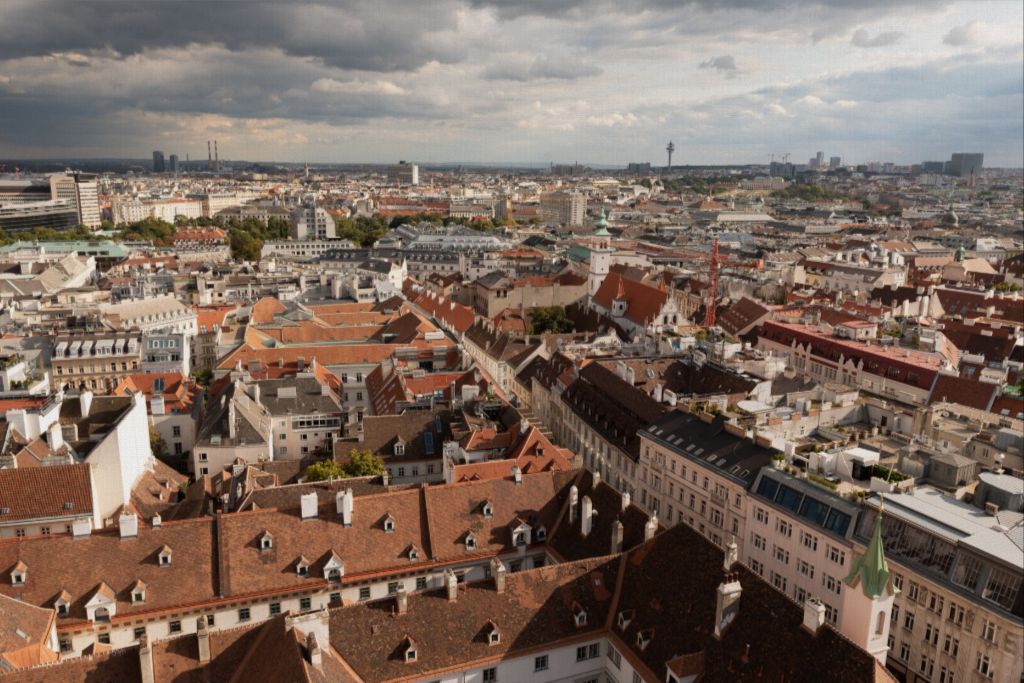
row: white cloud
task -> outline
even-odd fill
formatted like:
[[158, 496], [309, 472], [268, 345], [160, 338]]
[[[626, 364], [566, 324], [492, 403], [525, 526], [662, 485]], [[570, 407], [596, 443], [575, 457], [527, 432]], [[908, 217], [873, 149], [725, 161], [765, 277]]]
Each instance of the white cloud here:
[[343, 82], [332, 78], [320, 78], [312, 83], [310, 90], [314, 92], [338, 94], [371, 94], [399, 96], [409, 94], [406, 90], [390, 81], [384, 80], [367, 81], [357, 80]]

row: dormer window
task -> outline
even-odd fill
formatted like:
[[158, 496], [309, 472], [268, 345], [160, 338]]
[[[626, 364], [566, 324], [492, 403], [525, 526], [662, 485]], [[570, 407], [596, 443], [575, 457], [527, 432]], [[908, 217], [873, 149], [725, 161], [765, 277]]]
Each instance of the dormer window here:
[[259, 546], [260, 550], [271, 550], [273, 547], [273, 537], [269, 532], [265, 531], [259, 538]]
[[574, 622], [577, 628], [587, 626], [588, 618], [587, 610], [578, 603], [574, 602], [572, 607]]
[[514, 546], [526, 546], [526, 538], [525, 533], [519, 532], [514, 533]]
[[617, 620], [618, 628], [621, 630], [625, 630], [633, 619], [635, 612], [631, 609], [629, 610], [623, 610], [618, 613]]
[[340, 582], [344, 572], [344, 563], [335, 551], [331, 551], [330, 556], [324, 566], [324, 578], [331, 582]]
[[472, 532], [466, 533], [465, 541], [465, 545], [467, 550], [475, 550], [477, 546], [476, 545], [476, 540], [475, 536]]
[[395, 520], [390, 514], [385, 517], [383, 524], [383, 528], [386, 533], [393, 533], [395, 530]]
[[405, 443], [400, 438], [394, 445], [394, 456], [404, 456], [405, 452]]
[[417, 661], [417, 657], [418, 655], [416, 643], [410, 636], [406, 636], [405, 642], [404, 659], [406, 663], [411, 663]]
[[536, 542], [544, 542], [546, 539], [546, 530], [542, 525], [535, 530], [534, 535]]
[[415, 546], [411, 546], [408, 551], [408, 559], [411, 561], [416, 561], [420, 559], [420, 554], [419, 549]]
[[24, 562], [19, 561], [11, 572], [11, 582], [13, 586], [24, 586], [27, 580], [27, 566]]
[[296, 575], [303, 577], [307, 577], [308, 575], [310, 565], [307, 559], [301, 556], [296, 560]]
[[489, 501], [485, 501], [482, 506], [482, 513], [485, 518], [491, 518], [493, 515], [493, 504]]
[[57, 599], [54, 604], [58, 617], [67, 617], [70, 613], [71, 595], [66, 591], [61, 591], [60, 595]]
[[165, 544], [158, 553], [158, 564], [162, 567], [170, 567], [172, 560], [172, 551], [170, 547]]
[[645, 629], [638, 632], [636, 638], [636, 646], [642, 651], [646, 649], [653, 637], [653, 629]]
[[130, 590], [131, 603], [140, 603], [145, 602], [146, 596], [146, 584], [140, 580], [137, 580], [132, 586]]
[[488, 645], [496, 645], [500, 643], [500, 632], [497, 626], [493, 621], [489, 621], [485, 630], [486, 632]]

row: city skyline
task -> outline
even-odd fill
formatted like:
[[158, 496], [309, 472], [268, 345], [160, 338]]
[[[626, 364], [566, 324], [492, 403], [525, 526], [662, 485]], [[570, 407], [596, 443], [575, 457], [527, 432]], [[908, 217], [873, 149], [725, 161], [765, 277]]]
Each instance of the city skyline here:
[[1024, 15], [1019, 2], [810, 2], [646, 3], [626, 8], [611, 3], [568, 0], [549, 5], [479, 1], [433, 3], [429, 11], [396, 0], [380, 5], [311, 2], [299, 11], [264, 3], [136, 4], [75, 3], [6, 3], [0, 10], [0, 143], [5, 158], [148, 158], [154, 149], [204, 159], [206, 139], [220, 139], [221, 158], [321, 163], [384, 163], [406, 158], [425, 163], [573, 163], [620, 166], [632, 161], [664, 165], [666, 142], [675, 142], [674, 164], [759, 164], [785, 152], [799, 164], [819, 150], [852, 163], [891, 161], [901, 164], [947, 159], [952, 151], [983, 152], [989, 167], [1020, 167], [1024, 161], [1024, 83], [1021, 72]]

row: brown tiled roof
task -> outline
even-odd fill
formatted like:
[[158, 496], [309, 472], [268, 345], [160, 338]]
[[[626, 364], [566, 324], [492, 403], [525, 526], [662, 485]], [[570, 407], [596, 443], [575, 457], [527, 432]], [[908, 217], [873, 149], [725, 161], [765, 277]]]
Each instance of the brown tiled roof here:
[[718, 315], [717, 320], [718, 324], [723, 330], [732, 335], [739, 335], [746, 334], [751, 327], [770, 314], [770, 309], [763, 304], [746, 297], [744, 297], [729, 307], [725, 312]]
[[55, 612], [49, 609], [40, 608], [0, 594], [0, 672], [9, 667], [17, 668], [33, 666], [54, 660], [57, 656], [49, 647], [49, 633], [55, 619]]
[[956, 403], [985, 411], [991, 408], [995, 399], [1000, 393], [1001, 388], [998, 384], [980, 381], [973, 379], [940, 373], [936, 378], [929, 400], [929, 405], [938, 402], [947, 402]]
[[93, 504], [90, 466], [85, 464], [38, 467], [0, 469], [0, 522], [45, 518], [59, 518], [93, 513]]

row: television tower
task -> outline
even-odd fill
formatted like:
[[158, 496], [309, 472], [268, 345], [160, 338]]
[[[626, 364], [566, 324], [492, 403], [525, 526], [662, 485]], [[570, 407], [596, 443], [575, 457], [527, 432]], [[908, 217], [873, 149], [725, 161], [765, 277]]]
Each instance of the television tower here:
[[667, 170], [671, 171], [672, 163], [672, 155], [675, 150], [674, 142], [670, 141], [667, 146], [666, 149], [668, 155], [668, 159]]

